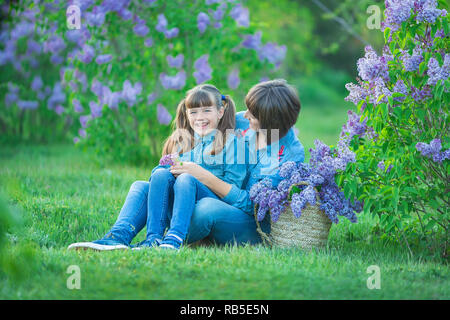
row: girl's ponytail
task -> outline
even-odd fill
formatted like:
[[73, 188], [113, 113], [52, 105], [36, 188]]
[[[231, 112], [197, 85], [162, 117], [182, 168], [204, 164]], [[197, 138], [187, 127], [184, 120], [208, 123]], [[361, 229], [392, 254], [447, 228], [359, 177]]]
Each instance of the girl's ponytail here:
[[176, 153], [180, 154], [192, 148], [191, 144], [193, 135], [193, 131], [190, 127], [187, 116], [186, 111], [185, 98], [178, 104], [175, 120], [172, 124], [173, 133], [167, 138], [165, 142], [163, 147], [162, 156], [169, 154]]
[[226, 144], [227, 138], [226, 134], [227, 129], [235, 129], [235, 114], [236, 112], [235, 107], [235, 103], [229, 95], [221, 95], [222, 107], [224, 108], [224, 112], [222, 117], [219, 122], [217, 130], [221, 133], [217, 137], [214, 142], [213, 147], [211, 154], [217, 154], [221, 151]]

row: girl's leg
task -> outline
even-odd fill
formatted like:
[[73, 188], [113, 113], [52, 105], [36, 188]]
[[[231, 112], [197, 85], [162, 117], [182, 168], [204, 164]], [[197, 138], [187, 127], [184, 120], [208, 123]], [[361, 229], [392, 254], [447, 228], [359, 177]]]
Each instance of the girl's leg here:
[[[261, 238], [256, 230], [256, 225], [255, 218], [239, 209], [232, 206], [216, 198], [202, 198], [196, 205], [191, 221], [188, 232], [187, 243], [192, 243], [207, 237], [211, 240], [219, 244], [226, 244], [231, 243], [241, 244], [248, 243], [253, 244], [261, 242]], [[268, 220], [261, 223], [262, 230], [267, 233], [270, 232], [270, 225], [267, 224]]]
[[173, 187], [174, 196], [172, 216], [170, 218], [170, 228], [165, 236], [161, 246], [165, 246], [179, 248], [186, 238], [193, 211], [194, 211], [196, 202], [201, 199], [207, 197], [214, 198], [218, 198], [211, 190], [190, 174], [182, 174], [177, 177]]
[[145, 225], [147, 217], [147, 196], [149, 192], [149, 183], [145, 181], [135, 181], [131, 186], [126, 198], [125, 202], [115, 223], [108, 233], [101, 239], [90, 242], [84, 242], [74, 243], [69, 246], [68, 249], [84, 249], [88, 248], [96, 250], [105, 250], [126, 249], [130, 244], [133, 239]]
[[175, 182], [175, 178], [169, 169], [162, 168], [155, 171], [152, 175], [150, 181], [150, 188], [151, 192], [149, 192], [148, 197], [147, 235], [145, 243], [150, 246], [160, 243], [164, 234], [165, 229], [169, 226], [169, 221], [170, 211], [172, 210], [173, 196], [173, 187]]
[[114, 239], [127, 245], [129, 245], [133, 239], [145, 225], [147, 217], [147, 199], [149, 192], [149, 182], [145, 181], [135, 181], [131, 186], [125, 202], [115, 223], [108, 233], [105, 235], [103, 239]]

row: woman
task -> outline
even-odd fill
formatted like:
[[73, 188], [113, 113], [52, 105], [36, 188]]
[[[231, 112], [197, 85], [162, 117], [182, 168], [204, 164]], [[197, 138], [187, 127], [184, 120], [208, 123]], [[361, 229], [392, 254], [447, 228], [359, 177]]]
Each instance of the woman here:
[[[297, 120], [301, 107], [299, 99], [294, 88], [282, 80], [274, 80], [257, 84], [250, 90], [245, 99], [247, 111], [236, 113], [236, 128], [241, 130], [248, 137], [250, 154], [248, 174], [245, 180], [243, 189], [239, 189], [202, 170], [192, 170], [189, 165], [173, 166], [171, 172], [175, 174], [190, 173], [215, 193], [221, 196], [221, 200], [206, 197], [198, 201], [192, 217], [189, 229], [187, 242], [191, 243], [206, 238], [218, 244], [235, 243], [257, 243], [262, 240], [256, 230], [256, 224], [253, 212], [253, 204], [249, 197], [249, 189], [256, 183], [266, 177], [271, 178], [273, 186], [277, 186], [281, 179], [278, 173], [278, 169], [281, 164], [287, 161], [304, 162], [304, 148], [294, 133], [293, 127]], [[270, 232], [269, 214], [261, 223], [261, 227], [264, 232]], [[252, 150], [256, 150], [256, 163], [252, 163]], [[275, 138], [278, 131], [279, 139]]]

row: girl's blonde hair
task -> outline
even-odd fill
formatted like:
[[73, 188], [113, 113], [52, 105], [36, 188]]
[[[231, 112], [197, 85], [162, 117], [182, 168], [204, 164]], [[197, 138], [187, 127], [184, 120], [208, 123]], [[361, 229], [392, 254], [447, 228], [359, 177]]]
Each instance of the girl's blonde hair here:
[[194, 132], [189, 123], [187, 115], [187, 109], [211, 106], [216, 106], [218, 110], [224, 106], [224, 112], [222, 117], [219, 121], [217, 128], [218, 132], [215, 136], [211, 153], [213, 155], [218, 154], [223, 148], [226, 142], [226, 129], [235, 129], [235, 103], [229, 95], [223, 96], [217, 88], [210, 84], [201, 84], [191, 89], [187, 92], [186, 96], [178, 105], [176, 113], [175, 120], [172, 124], [174, 131], [165, 141], [162, 153], [162, 156], [176, 152], [180, 154], [190, 151], [194, 146]]

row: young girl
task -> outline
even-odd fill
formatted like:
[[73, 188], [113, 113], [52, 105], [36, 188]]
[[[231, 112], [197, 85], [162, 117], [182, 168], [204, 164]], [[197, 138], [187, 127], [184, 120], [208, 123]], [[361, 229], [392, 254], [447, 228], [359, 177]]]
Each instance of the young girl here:
[[[196, 201], [206, 197], [217, 199], [226, 195], [216, 194], [189, 173], [172, 174], [169, 165], [162, 164], [153, 169], [149, 182], [137, 181], [133, 184], [116, 222], [109, 232], [101, 240], [71, 244], [68, 249], [89, 248], [99, 250], [124, 249], [129, 247], [132, 240], [147, 223], [147, 232], [146, 239], [135, 248], [158, 246], [165, 248], [179, 249], [185, 240]], [[180, 159], [176, 161], [176, 166], [184, 166], [201, 176], [202, 172], [206, 171], [213, 174], [222, 180], [241, 189], [246, 175], [246, 164], [237, 164], [236, 145], [240, 143], [237, 136], [229, 132], [234, 129], [235, 121], [235, 104], [229, 96], [222, 95], [218, 89], [212, 85], [204, 84], [196, 87], [188, 91], [186, 97], [178, 105], [175, 123], [176, 129], [166, 142], [163, 149], [163, 156], [176, 153]], [[164, 237], [165, 228], [169, 229]]]

